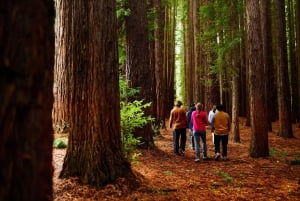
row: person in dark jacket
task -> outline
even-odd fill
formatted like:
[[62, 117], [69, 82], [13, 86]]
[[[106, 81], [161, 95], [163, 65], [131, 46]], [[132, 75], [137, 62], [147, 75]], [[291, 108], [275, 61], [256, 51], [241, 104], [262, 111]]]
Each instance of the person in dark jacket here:
[[193, 104], [190, 104], [190, 107], [186, 115], [187, 115], [188, 124], [189, 130], [190, 148], [194, 150], [195, 150], [194, 136], [193, 133], [193, 123], [191, 119], [192, 112], [195, 111], [196, 107], [195, 109], [195, 103], [191, 103]]

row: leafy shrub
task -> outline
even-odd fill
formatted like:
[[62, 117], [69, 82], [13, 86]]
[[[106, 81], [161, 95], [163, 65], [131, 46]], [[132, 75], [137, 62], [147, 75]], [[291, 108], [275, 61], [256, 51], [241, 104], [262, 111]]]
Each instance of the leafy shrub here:
[[121, 76], [119, 81], [120, 91], [120, 96], [121, 100], [120, 104], [121, 108], [121, 133], [124, 151], [127, 158], [131, 161], [135, 161], [140, 154], [137, 149], [138, 146], [142, 144], [140, 138], [136, 138], [133, 134], [136, 128], [141, 128], [154, 119], [149, 116], [145, 116], [144, 111], [145, 108], [149, 107], [152, 103], [143, 103], [143, 100], [135, 100], [129, 103], [128, 99], [133, 97], [140, 90], [136, 89], [129, 88], [127, 84]]

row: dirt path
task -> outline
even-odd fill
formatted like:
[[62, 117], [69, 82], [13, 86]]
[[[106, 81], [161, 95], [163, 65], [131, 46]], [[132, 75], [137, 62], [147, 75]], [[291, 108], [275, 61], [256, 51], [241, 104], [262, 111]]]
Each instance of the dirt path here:
[[[269, 140], [271, 157], [265, 158], [254, 159], [248, 156], [248, 152], [250, 141], [250, 128], [241, 125], [240, 129], [241, 135], [241, 144], [236, 144], [229, 141], [228, 150], [228, 161], [216, 161], [212, 159], [198, 163], [194, 163], [194, 151], [187, 147], [185, 156], [178, 156], [173, 154], [172, 149], [172, 130], [161, 130], [161, 137], [156, 137], [155, 142], [158, 149], [152, 150], [142, 150], [142, 156], [138, 158], [138, 162], [133, 164], [132, 168], [135, 172], [138, 178], [142, 181], [142, 185], [135, 191], [129, 191], [125, 181], [121, 179], [115, 184], [109, 185], [102, 189], [96, 189], [86, 186], [82, 186], [77, 184], [74, 179], [62, 180], [56, 179], [61, 167], [65, 150], [54, 150], [54, 159], [55, 171], [54, 180], [55, 200], [143, 200], [147, 201], [168, 200], [168, 201], [183, 200], [191, 201], [196, 200], [291, 200], [300, 200], [300, 165], [290, 165], [291, 161], [300, 161], [300, 128], [294, 128], [294, 134], [296, 138], [290, 139], [285, 139], [277, 137], [274, 133], [269, 133]], [[211, 157], [215, 154], [212, 149], [212, 145], [209, 130], [207, 136], [209, 149], [208, 153]], [[274, 123], [274, 132], [278, 128]]]

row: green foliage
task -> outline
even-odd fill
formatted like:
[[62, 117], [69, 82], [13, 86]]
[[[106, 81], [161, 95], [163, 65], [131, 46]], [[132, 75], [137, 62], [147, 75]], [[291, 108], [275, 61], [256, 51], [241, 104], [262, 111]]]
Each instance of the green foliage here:
[[139, 89], [137, 89], [129, 88], [127, 83], [123, 77], [121, 76], [120, 75], [119, 83], [120, 93], [120, 97], [121, 103], [123, 102], [127, 102], [128, 98], [134, 97], [139, 91]]
[[128, 0], [117, 0], [117, 17], [118, 19], [123, 18], [129, 16], [131, 12], [129, 8], [128, 10], [125, 6], [125, 5], [127, 1]]
[[231, 177], [230, 177], [228, 173], [221, 171], [216, 171], [218, 176], [221, 177], [224, 182], [229, 183], [233, 182], [234, 179]]
[[163, 127], [163, 121], [162, 121], [158, 124], [153, 121], [151, 125], [152, 127], [153, 132], [154, 130], [154, 135], [156, 136], [160, 136], [160, 129], [164, 128]]
[[170, 176], [174, 174], [171, 170], [168, 170], [164, 171], [164, 174]]
[[68, 142], [68, 138], [64, 137], [62, 138], [56, 138], [53, 143], [53, 146], [56, 148], [62, 149], [67, 147]]
[[269, 152], [271, 157], [284, 157], [288, 155], [288, 153], [280, 150], [273, 147], [270, 147]]
[[120, 87], [120, 94], [121, 100], [120, 104], [121, 108], [121, 133], [123, 144], [125, 155], [130, 161], [135, 161], [140, 154], [137, 150], [137, 148], [141, 143], [140, 138], [136, 138], [133, 134], [136, 128], [141, 128], [151, 121], [155, 120], [149, 116], [145, 116], [144, 111], [145, 108], [149, 107], [152, 103], [143, 103], [143, 100], [135, 100], [131, 102], [128, 101], [129, 98], [134, 97], [140, 90], [129, 88], [125, 80], [121, 76], [119, 81]]

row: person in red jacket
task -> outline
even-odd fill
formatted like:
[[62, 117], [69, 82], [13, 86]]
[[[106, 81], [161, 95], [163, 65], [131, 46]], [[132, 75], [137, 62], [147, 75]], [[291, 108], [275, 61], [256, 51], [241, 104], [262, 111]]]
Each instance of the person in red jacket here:
[[[186, 111], [180, 106], [182, 106], [182, 102], [180, 101], [176, 101], [173, 108], [170, 113], [169, 123], [169, 127], [174, 129], [173, 134], [173, 143], [174, 153], [177, 155], [184, 155], [186, 140], [186, 129], [188, 128], [188, 124], [187, 120]], [[179, 144], [180, 141], [180, 146]]]
[[195, 162], [199, 162], [200, 160], [200, 139], [202, 140], [203, 156], [203, 160], [207, 159], [207, 155], [206, 136], [206, 126], [208, 123], [207, 115], [205, 111], [202, 103], [197, 103], [196, 105], [196, 109], [197, 110], [193, 111], [191, 119], [192, 119], [193, 125], [193, 131], [195, 143], [196, 157]]

